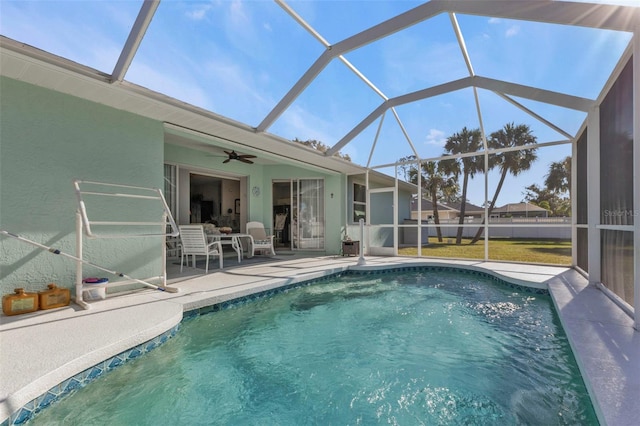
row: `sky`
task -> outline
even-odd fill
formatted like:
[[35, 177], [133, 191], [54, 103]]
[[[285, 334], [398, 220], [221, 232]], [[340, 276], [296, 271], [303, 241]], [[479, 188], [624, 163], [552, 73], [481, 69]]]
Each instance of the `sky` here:
[[[230, 0], [194, 1], [163, 0], [124, 79], [252, 126], [257, 126], [322, 53], [325, 47], [275, 2]], [[631, 38], [631, 34], [617, 32], [457, 14], [457, 19], [476, 75], [596, 99]], [[0, 34], [111, 74], [143, 1], [117, 0], [67, 1], [47, 0], [0, 0]], [[469, 76], [450, 18], [445, 13], [343, 55], [386, 97], [391, 98]], [[391, 111], [368, 127], [341, 150], [359, 165], [388, 164], [413, 153], [411, 143], [423, 159], [442, 155], [446, 138], [464, 128], [481, 127], [472, 89], [470, 88], [396, 107], [397, 119]], [[338, 59], [331, 62], [267, 131], [289, 139], [316, 139], [332, 147], [384, 100]], [[287, 1], [288, 5], [331, 45], [422, 3], [414, 1], [305, 1]], [[561, 141], [567, 138], [491, 92], [479, 88], [478, 93], [483, 127], [487, 135], [510, 123], [529, 125], [538, 142]], [[497, 205], [522, 201], [525, 187], [534, 183], [542, 186], [551, 161], [560, 161], [571, 153], [570, 144], [538, 149], [538, 159], [529, 171], [508, 178]], [[516, 98], [518, 102], [574, 136], [586, 118], [585, 113]], [[470, 182], [468, 199], [480, 206], [484, 200], [484, 175], [478, 175]], [[497, 172], [489, 172], [489, 199], [498, 181]], [[600, 2], [640, 6], [640, 0]]]

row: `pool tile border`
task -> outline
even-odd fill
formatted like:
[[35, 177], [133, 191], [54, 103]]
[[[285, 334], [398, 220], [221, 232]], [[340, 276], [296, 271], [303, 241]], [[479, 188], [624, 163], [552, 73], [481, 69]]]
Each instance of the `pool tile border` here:
[[[191, 310], [184, 312], [182, 321], [192, 320], [199, 316], [241, 306], [262, 299], [268, 298], [278, 294], [287, 292], [293, 289], [316, 284], [341, 276], [360, 275], [384, 275], [403, 272], [450, 272], [476, 276], [484, 278], [518, 291], [549, 296], [549, 291], [545, 288], [530, 287], [513, 283], [491, 273], [472, 269], [462, 268], [458, 266], [407, 265], [403, 266], [388, 267], [383, 269], [349, 269], [304, 281], [289, 284], [231, 299], [204, 307]], [[1, 423], [0, 426], [19, 425], [25, 423], [42, 410], [58, 400], [70, 395], [70, 393], [87, 385], [104, 374], [154, 349], [176, 335], [180, 328], [180, 324], [150, 340], [125, 351], [79, 373], [55, 386], [37, 398], [26, 404]]]
[[35, 399], [26, 404], [1, 423], [0, 426], [18, 425], [23, 424], [29, 420], [35, 415], [55, 402], [69, 395], [74, 391], [84, 387], [106, 373], [158, 347], [177, 334], [180, 324], [154, 338], [120, 353], [63, 381]]

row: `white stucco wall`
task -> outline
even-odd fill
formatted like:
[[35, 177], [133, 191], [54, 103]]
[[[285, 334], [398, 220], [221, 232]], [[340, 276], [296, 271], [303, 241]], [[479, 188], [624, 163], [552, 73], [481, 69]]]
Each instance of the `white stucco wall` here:
[[[75, 215], [77, 204], [72, 184], [73, 179], [78, 179], [153, 187], [163, 187], [163, 128], [161, 123], [124, 112], [3, 77], [0, 84], [0, 228], [75, 255]], [[74, 287], [75, 262], [0, 235], [0, 293], [11, 293], [16, 286], [33, 291], [43, 290], [50, 281], [69, 288]], [[161, 240], [128, 239], [124, 240], [85, 240], [85, 258], [99, 265], [120, 271], [137, 278], [144, 278], [159, 274], [161, 265], [159, 257]], [[85, 268], [86, 276], [108, 276], [103, 272]], [[110, 213], [108, 204], [104, 215]]]

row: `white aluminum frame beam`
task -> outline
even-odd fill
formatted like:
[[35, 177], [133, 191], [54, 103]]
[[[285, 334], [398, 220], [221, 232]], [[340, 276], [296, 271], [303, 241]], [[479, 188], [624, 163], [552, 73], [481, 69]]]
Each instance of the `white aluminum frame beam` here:
[[449, 13], [449, 17], [455, 34], [462, 54], [470, 76], [474, 76], [475, 74], [465, 42], [455, 14], [453, 13]]
[[[431, 157], [418, 160], [423, 163], [427, 162], [445, 160], [450, 160], [475, 156], [500, 154], [504, 152], [519, 151], [525, 149], [532, 149], [551, 146], [564, 145], [572, 143], [572, 140], [562, 140], [558, 141], [546, 142], [542, 143], [528, 144], [525, 148], [518, 146], [496, 149], [491, 149], [484, 151], [469, 152], [457, 154], [443, 155], [436, 157]], [[403, 164], [413, 164], [415, 160], [410, 161], [403, 161], [373, 166], [371, 169], [380, 169], [392, 167]]]
[[[286, 4], [284, 0], [275, 0], [276, 3], [282, 8], [301, 26], [306, 30], [323, 45], [326, 49], [331, 50], [331, 44], [288, 5]], [[385, 101], [389, 99], [383, 92], [370, 81], [367, 77], [342, 55], [337, 56], [346, 67], [350, 70], [373, 91]], [[402, 130], [412, 150], [417, 157], [417, 150], [416, 150], [401, 121], [396, 110], [392, 107], [391, 109], [395, 117], [398, 124]], [[370, 161], [375, 147], [375, 141], [369, 159]], [[260, 125], [257, 131], [262, 131]], [[378, 132], [379, 134], [380, 129], [379, 127]]]
[[634, 328], [640, 333], [640, 20], [639, 20], [632, 40], [633, 50], [633, 98], [632, 102], [633, 108], [633, 151], [634, 155], [633, 166], [633, 175], [634, 213], [633, 217], [634, 223], [633, 253], [634, 259]]
[[112, 73], [111, 82], [122, 82], [127, 71], [136, 53], [160, 3], [160, 0], [145, 0], [137, 17], [117, 62]]
[[568, 138], [568, 139], [572, 139], [574, 136], [565, 131], [556, 125], [547, 120], [523, 105], [512, 98], [502, 93], [494, 91], [494, 93], [513, 105], [525, 112], [534, 118], [541, 122], [555, 131]]
[[444, 12], [466, 14], [578, 26], [633, 32], [636, 24], [640, 19], [640, 12], [639, 8], [611, 5], [567, 2], [543, 0], [513, 1], [509, 2], [502, 0], [432, 0], [328, 47], [314, 63], [269, 113], [255, 129], [259, 132], [266, 131], [328, 64], [332, 59], [416, 24]]
[[404, 136], [410, 147], [417, 159], [421, 159], [420, 158], [419, 154], [414, 145], [410, 137], [395, 108], [392, 107], [391, 110], [392, 111], [397, 122]]
[[477, 87], [496, 92], [501, 92], [524, 98], [572, 109], [587, 112], [595, 104], [594, 100], [513, 83], [477, 76], [471, 76], [443, 84], [392, 98], [380, 105], [333, 146], [326, 151], [325, 155], [330, 156], [336, 153], [366, 128], [379, 116], [385, 111], [392, 107], [440, 95], [470, 87]]
[[379, 123], [373, 143], [370, 151], [367, 163], [367, 168], [369, 168], [371, 163], [372, 157], [378, 142], [380, 133], [383, 125], [385, 116], [387, 112], [383, 113], [380, 119]]
[[[315, 38], [327, 49], [331, 49], [330, 43], [299, 15], [288, 5], [282, 0], [273, 0], [282, 8], [301, 26], [306, 30]], [[358, 77], [377, 94], [385, 101], [389, 98], [380, 90], [367, 78], [352, 64], [342, 55], [339, 55], [338, 58]]]
[[449, 12], [528, 21], [615, 30], [629, 32], [633, 32], [640, 17], [640, 8], [629, 6], [584, 3], [561, 1], [537, 0], [515, 1], [493, 0], [432, 0], [431, 3], [438, 4]]
[[589, 283], [594, 285], [601, 282], [601, 239], [599, 227], [601, 223], [600, 204], [600, 113], [599, 106], [594, 106], [588, 114], [587, 121], [587, 170], [589, 171], [587, 175], [587, 203], [588, 209], [587, 213], [588, 233], [588, 269]]
[[478, 76], [473, 77], [475, 87], [482, 88], [487, 90], [500, 92], [536, 101], [571, 109], [588, 112], [593, 105], [595, 101], [590, 99], [566, 94], [534, 87]]

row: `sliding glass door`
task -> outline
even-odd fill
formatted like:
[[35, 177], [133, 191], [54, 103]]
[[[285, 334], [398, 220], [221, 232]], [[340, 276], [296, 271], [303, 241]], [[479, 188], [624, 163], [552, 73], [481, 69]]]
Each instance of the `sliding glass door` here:
[[[280, 231], [277, 223], [281, 222], [290, 228], [281, 232], [282, 242], [289, 241], [291, 249], [324, 250], [325, 220], [324, 185], [324, 179], [295, 179], [289, 181], [289, 203], [285, 204], [282, 200], [284, 195], [283, 191], [284, 181], [273, 182], [274, 192], [274, 229]], [[291, 216], [282, 220], [283, 214]], [[279, 200], [277, 205], [276, 198]], [[277, 192], [279, 197], [275, 196]]]

